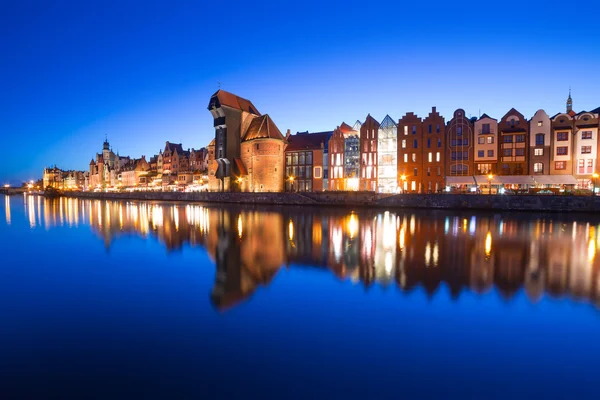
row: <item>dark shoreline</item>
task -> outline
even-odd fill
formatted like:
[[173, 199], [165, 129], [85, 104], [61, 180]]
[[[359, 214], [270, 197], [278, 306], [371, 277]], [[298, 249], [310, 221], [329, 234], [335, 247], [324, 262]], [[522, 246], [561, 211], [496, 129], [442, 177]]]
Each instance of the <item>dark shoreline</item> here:
[[409, 209], [503, 211], [547, 212], [560, 213], [600, 213], [600, 197], [560, 195], [491, 195], [459, 194], [410, 194], [386, 195], [369, 192], [332, 192], [310, 193], [230, 193], [208, 192], [191, 193], [175, 192], [140, 192], [118, 193], [92, 192], [65, 192], [66, 197], [119, 200], [160, 201], [172, 201], [202, 203], [289, 206], [383, 208], [392, 209], [402, 208]]

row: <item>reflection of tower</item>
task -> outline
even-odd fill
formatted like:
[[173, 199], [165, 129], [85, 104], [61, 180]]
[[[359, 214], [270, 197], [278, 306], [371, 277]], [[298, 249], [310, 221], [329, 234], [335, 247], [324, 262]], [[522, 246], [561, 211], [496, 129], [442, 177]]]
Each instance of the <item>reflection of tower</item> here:
[[235, 232], [230, 226], [230, 216], [228, 211], [223, 210], [219, 210], [218, 237], [216, 249], [216, 280], [215, 285], [211, 294], [211, 300], [214, 306], [220, 309], [225, 308], [232, 305], [244, 297], [242, 288], [240, 250], [240, 246], [236, 239]]

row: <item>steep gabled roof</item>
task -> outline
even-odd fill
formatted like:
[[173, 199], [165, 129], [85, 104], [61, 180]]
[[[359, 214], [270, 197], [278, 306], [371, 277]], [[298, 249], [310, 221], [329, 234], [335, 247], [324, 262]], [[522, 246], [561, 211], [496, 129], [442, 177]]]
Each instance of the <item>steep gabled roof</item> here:
[[359, 121], [361, 120], [357, 120], [354, 124], [352, 128], [353, 130], [358, 131], [359, 131], [362, 125], [363, 124]]
[[346, 133], [354, 130], [353, 129], [353, 128], [344, 122], [343, 121], [339, 128], [342, 133]]
[[496, 119], [491, 117], [484, 113], [484, 115], [483, 113], [479, 119], [480, 120], [486, 118], [487, 118], [497, 121]]
[[397, 125], [392, 118], [388, 115], [386, 115], [380, 126], [380, 129], [384, 129], [388, 128], [397, 127]]
[[288, 145], [286, 148], [286, 152], [289, 151], [306, 150], [321, 149], [321, 145], [326, 146], [329, 139], [332, 135], [334, 131], [325, 131], [327, 132], [309, 133], [298, 133], [295, 135], [291, 135], [288, 139]]
[[283, 136], [268, 114], [253, 119], [248, 128], [241, 141], [247, 141], [257, 139], [269, 138], [272, 139], [285, 140]]
[[597, 108], [590, 111], [592, 113], [596, 113], [600, 114], [600, 107]]
[[214, 146], [215, 146], [216, 142], [215, 138], [213, 138], [207, 146], [207, 147]]
[[226, 91], [222, 90], [219, 90], [213, 94], [209, 103], [209, 111], [213, 105], [218, 108], [220, 106], [225, 106], [254, 114], [258, 116], [262, 115], [258, 111], [256, 107], [248, 100]]
[[184, 153], [182, 152], [184, 151], [181, 143], [174, 143], [167, 141], [166, 143], [165, 150], [166, 152], [168, 148], [171, 152], [174, 152], [176, 149], [179, 154], [180, 154]]

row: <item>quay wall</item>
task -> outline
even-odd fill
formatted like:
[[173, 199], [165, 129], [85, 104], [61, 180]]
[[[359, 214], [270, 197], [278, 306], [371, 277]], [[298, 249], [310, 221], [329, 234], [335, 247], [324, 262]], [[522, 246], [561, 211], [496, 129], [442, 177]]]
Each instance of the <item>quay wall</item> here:
[[236, 193], [203, 192], [195, 193], [169, 192], [142, 192], [120, 193], [88, 192], [66, 192], [65, 196], [84, 198], [124, 200], [201, 202], [206, 203], [253, 204], [268, 205], [302, 205], [344, 207], [410, 208], [439, 209], [465, 209], [499, 211], [580, 212], [593, 213], [600, 212], [600, 196], [540, 195], [485, 195], [463, 194], [409, 194], [387, 195], [370, 192], [326, 192], [304, 193]]

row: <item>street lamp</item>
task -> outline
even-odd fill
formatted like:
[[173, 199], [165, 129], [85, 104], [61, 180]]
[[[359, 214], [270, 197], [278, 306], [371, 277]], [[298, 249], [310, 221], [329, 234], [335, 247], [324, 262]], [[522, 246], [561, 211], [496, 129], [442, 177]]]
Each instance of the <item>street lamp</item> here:
[[491, 188], [491, 183], [493, 178], [493, 174], [489, 173], [491, 174], [488, 174], [487, 179], [488, 177], [488, 186], [489, 190], [488, 194], [491, 194], [492, 186]]
[[600, 175], [598, 173], [594, 173], [592, 176], [593, 178], [593, 188], [592, 195], [595, 196], [595, 192], [596, 180]]
[[405, 183], [407, 178], [406, 175], [401, 175], [402, 187], [402, 193], [403, 191], [403, 194], [406, 189], [405, 187], [406, 187]]
[[295, 180], [294, 176], [291, 176], [287, 179], [289, 179], [291, 186], [291, 192], [295, 191], [294, 190], [294, 178]]

